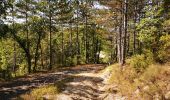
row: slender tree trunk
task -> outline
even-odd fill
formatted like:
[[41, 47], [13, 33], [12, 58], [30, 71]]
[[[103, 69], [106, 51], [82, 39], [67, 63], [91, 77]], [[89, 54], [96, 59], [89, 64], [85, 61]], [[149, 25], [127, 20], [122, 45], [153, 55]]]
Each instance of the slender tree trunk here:
[[[48, 56], [49, 52], [46, 52], [45, 57], [45, 69], [46, 67], [49, 71], [49, 65], [48, 67], [49, 64], [49, 60], [48, 62], [49, 58]], [[49, 50], [49, 46], [47, 46], [47, 50]], [[49, 42], [47, 38], [47, 44]]]
[[97, 36], [96, 43], [96, 48], [95, 46], [96, 50], [95, 57], [96, 61], [97, 65], [99, 61], [98, 61], [99, 49], [99, 40]]
[[28, 69], [28, 73], [31, 73], [31, 57], [30, 53], [27, 48], [23, 50], [25, 50], [25, 55], [27, 59]]
[[49, 31], [50, 30], [49, 36], [50, 40], [49, 39], [49, 44], [50, 48], [49, 46], [50, 52], [50, 56], [49, 69], [50, 71], [52, 68], [52, 19], [51, 6], [51, 0], [49, 0], [49, 11], [50, 9], [49, 13], [50, 27]]
[[83, 34], [82, 45], [83, 45], [82, 48], [84, 50], [86, 50], [86, 40], [85, 27], [85, 17], [84, 19], [83, 25], [84, 27]]
[[85, 53], [86, 57], [86, 63], [89, 63], [89, 44], [88, 37], [89, 39], [87, 31], [88, 25], [87, 26], [88, 22], [88, 19], [87, 14], [88, 14], [87, 9], [87, 0], [86, 1], [86, 5], [85, 6], [86, 10], [85, 15], [85, 51], [86, 55]]
[[26, 16], [25, 14], [26, 18], [26, 33], [27, 47], [27, 53], [26, 54], [28, 66], [28, 73], [31, 73], [31, 61], [30, 48], [29, 43], [30, 45], [29, 40], [29, 36], [28, 23], [28, 12], [27, 14], [28, 10], [28, 4], [26, 0]]
[[[117, 37], [118, 39], [117, 33], [116, 31], [115, 45], [115, 54], [113, 55], [117, 56], [118, 54], [118, 41]], [[118, 57], [115, 57], [115, 62], [119, 61], [118, 60]]]
[[70, 38], [69, 36], [70, 40], [69, 38], [70, 46], [70, 55], [72, 53], [71, 48], [72, 50], [72, 34], [73, 36], [72, 31], [72, 23], [70, 23]]
[[137, 15], [137, 11], [136, 13], [137, 7], [136, 0], [135, 1], [135, 5], [136, 3], [135, 7], [135, 11], [134, 14], [135, 12], [134, 19], [134, 26], [133, 39], [133, 54], [135, 54], [136, 50], [136, 23]]
[[89, 41], [88, 40], [89, 36], [88, 38], [87, 27], [88, 29], [87, 22], [87, 15], [85, 18], [85, 36], [86, 34], [85, 38], [86, 36], [85, 42], [86, 40], [86, 63], [89, 63]]
[[127, 54], [126, 55], [130, 54], [129, 53], [130, 47], [130, 33], [128, 33], [127, 36], [127, 48], [126, 52]]
[[[15, 72], [16, 66], [16, 45], [15, 40], [13, 45], [14, 47], [14, 61], [13, 72]], [[13, 33], [14, 34], [15, 34], [14, 31], [15, 33], [14, 28], [15, 30], [14, 25], [14, 4], [12, 7], [12, 21], [13, 19], [12, 23], [13, 31], [12, 29]]]
[[123, 45], [122, 54], [122, 58], [121, 65], [123, 66], [125, 63], [126, 54], [127, 50], [126, 52], [127, 48], [127, 40], [126, 42], [127, 34], [127, 18], [128, 4], [128, 0], [125, 0], [125, 2], [124, 9], [125, 7], [124, 11], [125, 9], [124, 14], [124, 34], [123, 39], [123, 43], [122, 47]]
[[94, 30], [93, 43], [93, 53], [94, 61], [92, 62], [96, 63], [96, 37], [95, 28]]
[[70, 24], [70, 46], [69, 53], [71, 57], [71, 61], [73, 61], [73, 56], [74, 58], [73, 53], [73, 43], [72, 42], [73, 38], [73, 34], [72, 25], [72, 21]]
[[110, 63], [114, 62], [113, 61], [114, 53], [113, 49], [114, 51], [114, 43], [113, 38], [112, 36], [110, 43], [111, 41], [111, 51], [110, 55], [111, 59], [110, 57]]
[[[118, 52], [117, 54], [118, 54], [118, 57], [117, 58], [118, 58], [118, 62], [121, 63], [121, 60], [122, 60], [122, 25], [120, 24], [120, 26], [119, 26], [119, 35], [118, 35], [118, 38], [117, 38], [118, 40], [117, 41], [118, 41], [117, 49], [119, 49], [117, 50]], [[122, 22], [121, 20], [120, 22]], [[122, 20], [122, 19], [121, 19]]]
[[40, 46], [40, 50], [41, 60], [41, 64], [43, 70], [44, 68], [44, 63], [43, 59], [44, 61], [43, 56], [43, 52], [41, 44], [38, 46]]
[[35, 56], [34, 61], [35, 59], [34, 64], [33, 71], [36, 72], [37, 64], [38, 56], [38, 52], [41, 39], [41, 35], [38, 35], [38, 39], [36, 49]]
[[101, 46], [101, 40], [98, 40], [98, 50], [97, 61], [98, 65], [100, 62], [100, 58]]
[[[139, 43], [137, 43], [138, 47], [138, 51], [140, 55], [142, 52], [142, 46], [140, 41], [139, 38], [137, 42]], [[141, 16], [139, 12], [138, 21], [139, 23], [141, 19]], [[138, 32], [138, 34], [139, 34], [139, 33]]]
[[78, 16], [79, 18], [78, 13], [78, 3], [77, 6], [77, 34], [76, 38], [77, 44], [77, 64], [80, 64], [80, 49], [79, 36], [79, 25]]
[[61, 32], [62, 40], [62, 53], [61, 58], [62, 62], [62, 66], [64, 66], [64, 37], [63, 28], [63, 24], [61, 25], [62, 29], [62, 34]]
[[13, 72], [15, 72], [16, 66], [16, 44], [14, 40], [14, 61]]

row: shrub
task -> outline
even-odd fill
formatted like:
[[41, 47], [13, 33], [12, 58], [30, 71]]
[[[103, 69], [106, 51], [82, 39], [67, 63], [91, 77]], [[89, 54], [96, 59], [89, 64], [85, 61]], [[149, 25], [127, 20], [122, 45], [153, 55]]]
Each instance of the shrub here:
[[58, 93], [59, 92], [58, 88], [54, 85], [47, 85], [49, 86], [45, 86], [34, 89], [31, 91], [31, 96], [32, 96], [37, 99], [40, 100], [38, 99], [43, 99], [43, 96], [46, 95], [54, 95]]
[[133, 56], [130, 60], [130, 66], [134, 68], [137, 73], [143, 73], [148, 66], [153, 62], [151, 60], [150, 62], [150, 57], [146, 57], [146, 56], [142, 54], [143, 55], [137, 55]]
[[168, 34], [165, 35], [160, 38], [160, 40], [161, 44], [160, 49], [158, 53], [158, 55], [159, 61], [164, 63], [169, 61], [170, 57], [170, 35]]

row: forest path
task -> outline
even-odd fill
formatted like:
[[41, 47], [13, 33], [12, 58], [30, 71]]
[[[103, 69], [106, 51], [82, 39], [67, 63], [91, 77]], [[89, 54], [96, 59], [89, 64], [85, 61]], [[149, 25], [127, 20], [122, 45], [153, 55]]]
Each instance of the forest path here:
[[105, 84], [102, 83], [103, 79], [96, 73], [104, 68], [105, 66], [101, 64], [94, 64], [90, 65], [82, 65], [74, 67], [68, 68], [58, 69], [60, 70], [50, 73], [41, 73], [29, 75], [25, 77], [19, 78], [9, 82], [2, 84], [0, 84], [0, 100], [9, 100], [14, 99], [19, 96], [28, 92], [34, 88], [40, 87], [46, 85], [53, 84], [57, 82], [61, 82], [61, 80], [65, 84], [62, 92], [57, 96], [57, 100], [66, 100], [67, 97], [67, 100], [100, 100], [100, 96], [105, 92], [99, 89]]
[[59, 95], [58, 94], [57, 100], [66, 100], [67, 97], [67, 100], [101, 100], [101, 98], [100, 98], [104, 92], [105, 91], [103, 91], [99, 89], [105, 85], [102, 83], [103, 79], [96, 73], [105, 68], [104, 67], [103, 65], [91, 65], [93, 66], [79, 67], [75, 68], [71, 71], [69, 71], [67, 75], [71, 75], [63, 80], [65, 80], [67, 81], [65, 85], [66, 85], [63, 92]]

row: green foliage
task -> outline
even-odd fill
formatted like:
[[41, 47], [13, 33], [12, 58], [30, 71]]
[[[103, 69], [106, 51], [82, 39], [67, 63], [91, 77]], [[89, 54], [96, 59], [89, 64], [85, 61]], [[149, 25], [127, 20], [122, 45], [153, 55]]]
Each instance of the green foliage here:
[[[151, 6], [145, 3], [145, 1], [137, 2], [132, 0], [127, 2], [129, 3], [128, 8], [127, 6], [128, 12], [127, 11], [128, 16], [127, 20], [128, 28], [127, 36], [126, 38], [124, 34], [124, 27], [122, 23], [125, 20], [124, 15], [117, 11], [112, 10], [112, 8], [116, 7], [116, 9], [122, 9], [121, 4], [125, 4], [120, 0], [112, 2], [110, 6], [110, 2], [106, 2], [102, 1], [101, 3], [111, 8], [109, 9], [103, 9], [106, 7], [99, 9], [93, 9], [92, 5], [94, 1], [87, 0], [86, 2], [80, 1], [64, 1], [60, 0], [56, 3], [55, 0], [48, 1], [40, 0], [11, 0], [7, 2], [10, 3], [10, 8], [6, 10], [6, 8], [5, 2], [0, 2], [0, 8], [5, 8], [5, 9], [1, 9], [1, 13], [5, 15], [5, 11], [9, 12], [8, 13], [9, 19], [5, 19], [5, 21], [0, 21], [0, 37], [7, 40], [3, 40], [4, 46], [0, 46], [1, 50], [0, 51], [0, 68], [6, 71], [9, 67], [9, 72], [15, 74], [12, 76], [24, 75], [28, 69], [32, 69], [43, 70], [52, 65], [56, 65], [56, 69], [59, 66], [70, 66], [79, 64], [94, 63], [106, 63], [116, 61], [118, 61], [118, 49], [119, 42], [123, 47], [124, 39], [127, 38], [127, 45], [126, 48], [127, 52], [125, 56], [131, 58], [132, 52], [136, 54], [140, 53], [140, 55], [136, 55], [132, 57], [130, 64], [136, 71], [141, 73], [145, 70], [152, 60], [163, 62], [167, 62], [169, 58], [169, 38], [169, 32], [170, 22], [166, 13], [168, 13], [166, 1], [160, 2], [161, 1], [156, 2], [152, 0], [154, 4]], [[13, 44], [16, 43], [17, 67], [15, 71], [12, 68], [14, 64], [14, 51]], [[8, 25], [3, 24], [6, 21]], [[130, 7], [137, 7], [134, 9]], [[8, 43], [5, 42], [9, 39]], [[139, 11], [135, 9], [141, 9]], [[124, 50], [120, 50], [121, 52]], [[8, 50], [6, 49], [11, 48]]]
[[77, 62], [76, 56], [72, 57], [67, 57], [66, 61], [66, 65], [64, 66], [74, 66], [78, 63]]
[[0, 70], [3, 71], [1, 70], [6, 70], [8, 66], [8, 64], [6, 56], [6, 51], [2, 46], [1, 44], [0, 49], [1, 49], [0, 52]]
[[138, 40], [141, 42], [142, 48], [142, 54], [146, 54], [146, 51], [150, 51], [152, 53], [153, 59], [157, 62], [162, 63], [167, 62], [167, 61], [169, 58], [168, 52], [169, 52], [169, 33], [169, 23], [170, 21], [167, 19], [162, 19], [162, 17], [166, 15], [164, 15], [165, 12], [162, 6], [156, 6], [150, 7], [148, 6], [144, 9], [151, 9], [148, 11], [146, 11], [146, 18], [141, 19], [140, 23], [138, 23], [137, 28], [138, 32], [139, 32], [138, 36]]
[[0, 70], [7, 70], [11, 68], [13, 64], [12, 65], [13, 57], [12, 59], [13, 55], [13, 47], [11, 45], [12, 43], [11, 42], [12, 40], [11, 39], [7, 40], [1, 39], [0, 42]]
[[160, 28], [161, 22], [160, 24], [160, 19], [155, 18], [157, 19], [144, 18], [144, 20], [143, 18], [139, 24], [138, 24], [137, 28], [139, 32], [138, 37], [138, 38], [143, 45], [144, 43], [145, 48], [148, 48], [149, 49], [153, 47], [154, 46], [156, 46], [153, 44], [156, 44], [160, 41], [156, 41], [156, 39], [158, 36], [157, 34], [161, 33], [160, 32], [160, 31], [158, 27], [159, 26]]
[[170, 55], [170, 35], [168, 34], [165, 35], [160, 38], [160, 41], [162, 44], [158, 53], [159, 60], [162, 62], [166, 62], [169, 61]]
[[145, 70], [152, 62], [152, 60], [148, 57], [147, 57], [143, 54], [141, 55], [134, 55], [130, 60], [130, 66], [134, 68], [137, 73], [141, 73], [145, 71]]
[[10, 79], [12, 74], [13, 64], [14, 66], [13, 61], [13, 47], [11, 46], [13, 43], [14, 42], [10, 39], [6, 40], [7, 39], [1, 39], [0, 42], [0, 71], [5, 75], [1, 76], [0, 77], [1, 77], [5, 79]]
[[165, 32], [169, 34], [170, 32], [170, 19], [166, 20], [163, 22], [163, 28]]
[[27, 70], [26, 66], [26, 62], [24, 61], [18, 65], [19, 67], [16, 71], [12, 73], [13, 77], [22, 76], [26, 75], [28, 71]]

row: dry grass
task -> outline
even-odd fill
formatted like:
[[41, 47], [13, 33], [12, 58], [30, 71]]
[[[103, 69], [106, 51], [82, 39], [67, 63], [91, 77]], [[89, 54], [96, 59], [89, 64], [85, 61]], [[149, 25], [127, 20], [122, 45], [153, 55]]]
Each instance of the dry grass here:
[[143, 73], [137, 73], [135, 69], [129, 65], [126, 65], [125, 69], [121, 71], [119, 66], [112, 65], [112, 71], [111, 75], [108, 81], [108, 83], [116, 85], [118, 85], [118, 92], [119, 92], [123, 95], [127, 96], [130, 99], [150, 100], [157, 99], [161, 100], [166, 98], [165, 96], [170, 90], [170, 66], [166, 65], [152, 64], [154, 65], [150, 65]]
[[59, 88], [58, 90], [57, 86], [53, 85], [46, 85], [48, 86], [44, 86], [37, 88], [33, 89], [31, 92], [20, 96], [18, 99], [25, 100], [44, 100], [45, 98], [48, 99], [53, 99], [59, 92]]

